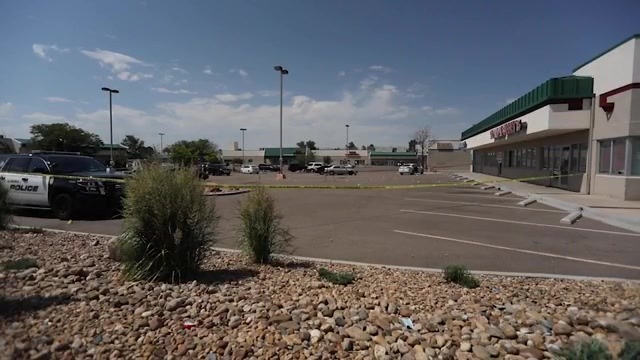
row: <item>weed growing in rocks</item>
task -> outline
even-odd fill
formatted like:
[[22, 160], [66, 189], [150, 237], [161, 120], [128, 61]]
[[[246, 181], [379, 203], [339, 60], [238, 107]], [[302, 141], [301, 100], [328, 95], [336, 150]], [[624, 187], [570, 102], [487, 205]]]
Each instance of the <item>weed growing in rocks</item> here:
[[291, 242], [293, 238], [287, 229], [282, 223], [282, 215], [277, 211], [274, 198], [262, 187], [256, 187], [249, 194], [246, 200], [240, 203], [238, 209], [238, 213], [240, 220], [240, 227], [238, 231], [239, 239], [239, 244], [242, 250], [250, 257], [253, 262], [262, 264], [269, 263], [272, 259], [272, 255], [277, 253], [282, 254], [290, 250]]
[[566, 360], [607, 360], [612, 359], [612, 357], [608, 350], [607, 346], [601, 342], [597, 340], [591, 340], [578, 343], [567, 349], [563, 355]]
[[126, 186], [124, 231], [118, 242], [122, 250], [125, 275], [134, 280], [156, 280], [177, 283], [196, 274], [208, 251], [215, 241], [215, 231], [218, 219], [213, 202], [202, 195], [204, 190], [201, 181], [188, 169], [167, 170], [159, 166], [150, 166], [138, 173], [127, 182]]
[[39, 266], [38, 265], [36, 260], [31, 258], [20, 258], [16, 260], [11, 260], [7, 261], [2, 264], [2, 270], [23, 270], [31, 268], [35, 268]]
[[623, 360], [633, 360], [640, 359], [640, 341], [627, 341], [624, 346], [620, 355], [620, 359]]
[[355, 279], [354, 274], [346, 272], [334, 272], [329, 270], [325, 268], [320, 268], [318, 271], [318, 275], [323, 279], [337, 285], [347, 285], [352, 283]]
[[473, 276], [463, 265], [448, 265], [443, 271], [445, 280], [448, 282], [452, 282], [463, 286], [471, 289], [479, 287], [480, 283], [478, 279]]
[[3, 182], [0, 186], [0, 230], [6, 230], [11, 223], [12, 219], [9, 205], [7, 201], [9, 191], [7, 187], [6, 187]]

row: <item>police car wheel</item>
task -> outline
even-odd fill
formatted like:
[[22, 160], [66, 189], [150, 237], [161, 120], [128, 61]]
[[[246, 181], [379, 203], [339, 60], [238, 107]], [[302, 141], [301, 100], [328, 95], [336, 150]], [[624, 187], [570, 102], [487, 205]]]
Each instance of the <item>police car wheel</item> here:
[[67, 194], [59, 194], [54, 198], [53, 203], [53, 210], [57, 217], [61, 220], [71, 220], [73, 211], [73, 202], [71, 196]]

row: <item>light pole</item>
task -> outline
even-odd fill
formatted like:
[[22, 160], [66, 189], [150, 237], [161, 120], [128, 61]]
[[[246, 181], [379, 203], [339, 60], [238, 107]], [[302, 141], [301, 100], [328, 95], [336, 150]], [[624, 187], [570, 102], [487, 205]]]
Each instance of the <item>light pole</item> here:
[[282, 127], [283, 105], [283, 76], [289, 74], [288, 70], [284, 69], [282, 66], [278, 65], [273, 68], [280, 73], [280, 137], [279, 160], [279, 171], [282, 175], [283, 160], [282, 137]]
[[118, 94], [119, 90], [107, 88], [108, 87], [102, 87], [101, 91], [105, 91], [109, 92], [109, 104], [110, 126], [110, 171], [113, 171], [113, 169], [115, 165], [113, 154], [113, 136], [112, 115], [112, 94]]
[[346, 149], [349, 150], [349, 129], [350, 125], [346, 124], [348, 125], [345, 125], [346, 129]]
[[160, 137], [160, 154], [162, 154], [163, 150], [163, 136], [166, 134], [162, 133], [158, 133], [158, 134]]
[[244, 128], [241, 128], [240, 130], [242, 133], [242, 160], [243, 166], [245, 163], [245, 140], [244, 142], [245, 136], [245, 131], [248, 129]]

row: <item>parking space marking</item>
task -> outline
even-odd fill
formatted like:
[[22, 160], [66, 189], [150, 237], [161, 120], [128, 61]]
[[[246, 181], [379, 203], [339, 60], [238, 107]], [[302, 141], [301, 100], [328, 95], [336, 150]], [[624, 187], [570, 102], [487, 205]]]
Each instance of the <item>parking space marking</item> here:
[[504, 208], [521, 210], [534, 211], [548, 212], [561, 213], [567, 213], [566, 211], [551, 209], [547, 209], [527, 208], [519, 206], [499, 205], [487, 204], [471, 202], [465, 202], [442, 200], [426, 199], [408, 198], [403, 199], [410, 201], [435, 202], [456, 204], [478, 206], [493, 207], [500, 208]]
[[630, 269], [636, 270], [640, 270], [640, 266], [635, 266], [601, 261], [574, 257], [555, 254], [522, 249], [503, 246], [495, 245], [472, 241], [427, 234], [418, 233], [399, 230], [393, 230], [394, 232], [408, 235], [432, 238], [436, 239], [468, 244], [478, 246], [482, 246], [497, 249], [518, 252], [542, 256], [557, 258], [567, 260], [582, 262], [593, 264]]
[[507, 195], [506, 196], [498, 197], [494, 196], [493, 193], [483, 193], [487, 195], [481, 195], [479, 191], [479, 194], [469, 194], [463, 193], [465, 194], [451, 193], [435, 191], [430, 191], [428, 192], [422, 192], [422, 194], [429, 193], [437, 195], [444, 195], [448, 196], [451, 195], [456, 196], [475, 197], [479, 197], [487, 199], [502, 200], [521, 200], [522, 198], [523, 197], [519, 197]]
[[421, 214], [444, 216], [465, 218], [479, 220], [499, 222], [509, 223], [542, 227], [558, 228], [567, 230], [591, 232], [619, 235], [627, 236], [640, 237], [640, 233], [632, 233], [604, 230], [584, 228], [580, 228], [565, 226], [545, 224], [501, 219], [490, 218], [466, 215], [455, 214], [424, 211], [400, 209], [401, 212]]

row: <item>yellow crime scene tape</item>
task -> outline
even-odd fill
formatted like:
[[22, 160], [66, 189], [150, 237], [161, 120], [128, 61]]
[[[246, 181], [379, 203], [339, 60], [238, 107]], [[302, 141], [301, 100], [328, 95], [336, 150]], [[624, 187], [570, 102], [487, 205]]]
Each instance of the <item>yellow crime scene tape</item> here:
[[[223, 188], [248, 189], [260, 187], [270, 189], [324, 189], [347, 190], [381, 190], [433, 188], [436, 187], [453, 187], [463, 185], [470, 185], [482, 183], [486, 183], [495, 184], [499, 183], [520, 182], [558, 178], [575, 176], [584, 174], [569, 174], [565, 175], [560, 175], [542, 176], [500, 180], [484, 181], [469, 180], [460, 182], [404, 185], [304, 185], [284, 184], [280, 185], [260, 184], [228, 184], [204, 183], [203, 186], [209, 188]], [[13, 173], [14, 175], [29, 176], [44, 176], [48, 178], [50, 183], [55, 179], [82, 180], [106, 182], [125, 183], [126, 179], [118, 179], [87, 176], [79, 176], [31, 173], [27, 174]]]

